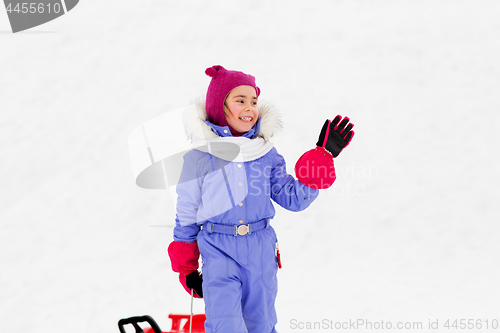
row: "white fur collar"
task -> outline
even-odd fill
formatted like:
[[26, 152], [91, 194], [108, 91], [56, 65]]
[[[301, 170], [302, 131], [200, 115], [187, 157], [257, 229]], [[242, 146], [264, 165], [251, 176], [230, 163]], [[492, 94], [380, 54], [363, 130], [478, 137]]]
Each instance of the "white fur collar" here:
[[[190, 111], [184, 113], [183, 120], [186, 134], [191, 141], [195, 141], [210, 140], [218, 138], [218, 135], [212, 131], [211, 127], [204, 122], [207, 118], [204, 98], [199, 98], [195, 100], [196, 112], [194, 108]], [[259, 100], [258, 107], [260, 119], [261, 117], [260, 129], [256, 136], [267, 140], [282, 129], [283, 126], [281, 118], [279, 113], [273, 105], [267, 102]]]

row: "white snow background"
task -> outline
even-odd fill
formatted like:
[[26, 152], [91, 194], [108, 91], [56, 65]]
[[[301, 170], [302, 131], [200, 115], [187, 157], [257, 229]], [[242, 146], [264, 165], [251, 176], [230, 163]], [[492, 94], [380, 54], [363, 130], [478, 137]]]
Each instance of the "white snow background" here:
[[[203, 73], [207, 67], [218, 64], [255, 75], [263, 97], [273, 102], [282, 112], [286, 128], [273, 141], [286, 160], [289, 173], [302, 153], [313, 148], [324, 120], [339, 114], [350, 116], [356, 134], [351, 144], [336, 160], [338, 180], [303, 213], [288, 212], [278, 206], [273, 225], [278, 233], [284, 268], [278, 272], [279, 288], [277, 303], [279, 332], [333, 331], [325, 328], [309, 330], [294, 328], [293, 323], [366, 319], [375, 322], [423, 322], [424, 333], [430, 320], [467, 319], [500, 320], [499, 144], [500, 80], [500, 2], [492, 0], [256, 1], [98, 1], [82, 0], [71, 12], [44, 25], [12, 35], [6, 13], [0, 9], [0, 332], [118, 332], [117, 321], [123, 317], [151, 314], [165, 331], [170, 328], [169, 313], [189, 313], [190, 299], [171, 270], [166, 248], [171, 241], [175, 214], [168, 191], [141, 189], [134, 184], [128, 153], [128, 134], [136, 127], [155, 116], [186, 105], [206, 91], [210, 78]], [[195, 300], [195, 313], [203, 313], [203, 301]]]

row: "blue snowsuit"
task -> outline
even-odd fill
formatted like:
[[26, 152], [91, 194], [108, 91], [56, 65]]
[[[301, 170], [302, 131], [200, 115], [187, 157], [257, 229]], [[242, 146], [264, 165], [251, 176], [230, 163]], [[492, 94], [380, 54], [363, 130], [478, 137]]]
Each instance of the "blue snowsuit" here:
[[[220, 332], [237, 333], [241, 332], [260, 333], [276, 332], [275, 327], [277, 320], [275, 309], [275, 300], [277, 293], [277, 268], [276, 248], [277, 238], [274, 230], [269, 223], [276, 213], [271, 199], [286, 209], [293, 211], [301, 211], [308, 207], [318, 195], [319, 191], [305, 186], [286, 172], [285, 160], [274, 147], [259, 159], [245, 162], [228, 162], [202, 151], [192, 150], [185, 155], [181, 176], [177, 189], [178, 195], [176, 225], [174, 229], [174, 240], [178, 242], [197, 242], [203, 262], [202, 270], [206, 320], [205, 325], [205, 332]], [[234, 227], [235, 231], [239, 225], [250, 224], [250, 233], [243, 236], [212, 232], [210, 222]], [[227, 127], [220, 127], [205, 121], [218, 136], [232, 136]], [[260, 119], [256, 126], [242, 136], [252, 139], [259, 132]], [[252, 232], [253, 223], [265, 224], [265, 228]]]

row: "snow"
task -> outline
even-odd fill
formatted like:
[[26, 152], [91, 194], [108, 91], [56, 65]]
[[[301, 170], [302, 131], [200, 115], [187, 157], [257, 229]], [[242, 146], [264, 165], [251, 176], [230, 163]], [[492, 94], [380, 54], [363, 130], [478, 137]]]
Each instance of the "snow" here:
[[[293, 329], [291, 322], [344, 321], [366, 319], [374, 322], [423, 321], [425, 333], [429, 320], [463, 319], [500, 319], [500, 245], [498, 172], [500, 87], [500, 3], [492, 0], [424, 0], [271, 2], [257, 1], [182, 2], [146, 0], [139, 3], [109, 0], [105, 2], [82, 1], [65, 16], [22, 33], [11, 34], [6, 12], [0, 15], [0, 203], [0, 296], [1, 330], [12, 332], [116, 332], [119, 318], [145, 314], [153, 316], [165, 331], [170, 327], [168, 313], [189, 313], [190, 300], [171, 271], [166, 249], [172, 239], [173, 203], [167, 190], [144, 190], [135, 185], [128, 155], [128, 135], [134, 128], [154, 117], [186, 105], [205, 92], [209, 79], [204, 73], [205, 68], [216, 64], [254, 74], [265, 98], [273, 102], [284, 114], [285, 128], [274, 141], [279, 152], [285, 156], [290, 174], [298, 157], [314, 145], [324, 120], [339, 114], [351, 116], [356, 134], [351, 144], [336, 160], [338, 178], [333, 188], [324, 191], [308, 210], [297, 214], [278, 208], [273, 224], [278, 233], [283, 269], [279, 271], [278, 328], [280, 332], [326, 331]], [[195, 300], [195, 312], [203, 313], [203, 301]]]

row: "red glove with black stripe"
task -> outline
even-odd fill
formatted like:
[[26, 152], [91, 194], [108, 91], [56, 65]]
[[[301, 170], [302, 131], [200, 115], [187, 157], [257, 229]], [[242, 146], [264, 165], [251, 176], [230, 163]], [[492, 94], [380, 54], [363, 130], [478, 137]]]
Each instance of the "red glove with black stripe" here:
[[198, 261], [200, 255], [197, 243], [196, 242], [190, 243], [173, 241], [168, 248], [168, 253], [170, 258], [173, 271], [178, 272], [180, 282], [186, 291], [191, 295], [191, 289], [193, 289], [193, 296], [197, 298], [203, 298], [202, 283], [202, 277], [198, 270], [199, 265]]
[[295, 173], [300, 182], [311, 188], [318, 189], [325, 189], [330, 187], [336, 179], [333, 158], [338, 156], [343, 149], [350, 143], [354, 135], [353, 124], [349, 123], [350, 118], [346, 117], [342, 120], [342, 116], [338, 115], [332, 121], [326, 120], [320, 133], [316, 148], [305, 153], [300, 157], [295, 166]]

